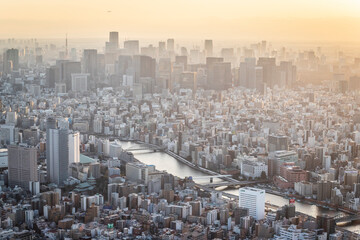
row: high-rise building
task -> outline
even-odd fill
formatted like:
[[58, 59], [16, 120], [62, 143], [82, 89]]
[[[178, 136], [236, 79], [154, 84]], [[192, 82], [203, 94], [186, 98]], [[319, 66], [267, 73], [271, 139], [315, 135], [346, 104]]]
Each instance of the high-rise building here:
[[139, 180], [144, 182], [146, 185], [148, 181], [148, 168], [146, 165], [138, 163], [127, 163], [126, 166], [126, 177], [130, 179], [131, 180], [135, 181]]
[[174, 41], [174, 39], [167, 39], [167, 51], [170, 52], [174, 52], [175, 48]]
[[97, 50], [95, 49], [85, 49], [83, 53], [83, 57], [82, 62], [83, 65], [82, 72], [90, 74], [90, 78], [93, 79], [98, 75], [98, 70], [97, 65], [98, 67]]
[[187, 68], [187, 60], [188, 62], [187, 56], [176, 56], [175, 59], [175, 63], [178, 64], [182, 64], [183, 66], [183, 68], [186, 72]]
[[318, 228], [322, 228], [324, 231], [325, 232], [329, 235], [333, 233], [335, 233], [336, 223], [334, 217], [332, 217], [328, 215], [321, 215], [316, 217], [316, 220]]
[[37, 163], [37, 149], [29, 147], [14, 145], [8, 146], [8, 158], [9, 180], [9, 187], [13, 187], [17, 185], [29, 191], [29, 182], [38, 182]]
[[79, 163], [80, 161], [80, 133], [78, 132], [72, 132], [74, 133], [69, 133], [69, 137], [68, 143], [69, 141], [69, 158], [68, 156], [69, 161], [69, 165], [72, 163]]
[[252, 89], [256, 89], [260, 92], [263, 92], [263, 80], [262, 67], [256, 66], [256, 59], [254, 58], [245, 58], [245, 61], [240, 63], [239, 74], [239, 81], [236, 85], [242, 86], [243, 87]]
[[181, 88], [188, 89], [192, 89], [194, 94], [196, 92], [197, 86], [196, 72], [184, 72], [181, 74], [181, 78], [179, 83], [180, 87]]
[[205, 40], [204, 46], [205, 50], [205, 53], [207, 57], [212, 57], [213, 55], [213, 41], [211, 40]]
[[160, 58], [159, 61], [158, 67], [157, 82], [157, 86], [162, 89], [165, 88], [171, 88], [172, 85], [171, 76], [172, 67], [171, 60], [170, 58]]
[[140, 78], [145, 77], [149, 77], [155, 79], [155, 75], [156, 63], [155, 59], [152, 58], [147, 56], [139, 55], [137, 55], [133, 57], [134, 80], [135, 83], [139, 83], [140, 82]]
[[250, 187], [244, 187], [239, 189], [239, 207], [245, 208], [249, 209], [249, 215], [253, 217], [257, 220], [260, 220], [264, 218], [265, 210], [265, 192], [264, 190]]
[[288, 87], [288, 88], [292, 87], [296, 79], [296, 66], [293, 66], [291, 62], [287, 61], [284, 61], [280, 62], [280, 68], [279, 66], [280, 72], [280, 83], [278, 82], [279, 87]]
[[287, 136], [270, 135], [268, 138], [268, 152], [273, 152], [275, 151], [286, 150], [287, 152], [288, 148], [288, 140]]
[[276, 83], [276, 75], [277, 70], [276, 65], [276, 59], [274, 58], [259, 58], [257, 64], [257, 65], [262, 67], [263, 69], [263, 81], [266, 86], [272, 88]]
[[114, 49], [115, 50], [117, 50], [119, 46], [119, 36], [118, 32], [110, 32], [109, 35], [109, 42]]
[[48, 181], [50, 181], [50, 177], [49, 179], [50, 173], [50, 167], [49, 169], [50, 163], [50, 137], [48, 137], [50, 134], [50, 130], [52, 129], [56, 129], [57, 125], [57, 122], [55, 118], [51, 117], [48, 117], [46, 121], [46, 155], [47, 171], [47, 175]]
[[68, 178], [69, 153], [69, 146], [68, 144], [69, 140], [68, 133], [68, 129], [59, 129], [49, 128], [47, 131], [47, 161], [48, 165], [47, 166], [48, 176], [49, 182], [54, 183], [62, 187], [64, 181]]
[[71, 75], [71, 87], [72, 91], [76, 92], [80, 92], [87, 91], [88, 89], [88, 74], [76, 73]]
[[80, 74], [81, 72], [81, 64], [82, 63], [78, 62], [63, 61], [58, 64], [60, 69], [60, 82], [66, 84], [66, 89], [68, 90], [72, 90], [72, 74]]
[[3, 55], [3, 69], [4, 73], [9, 73], [12, 71], [17, 71], [19, 68], [19, 50], [17, 49], [12, 48], [5, 51]]
[[55, 83], [60, 81], [60, 69], [56, 66], [50, 66], [46, 71], [46, 82], [48, 87], [51, 88], [55, 88]]
[[124, 48], [129, 55], [135, 55], [139, 54], [139, 41], [137, 40], [128, 40], [124, 42]]
[[224, 90], [230, 88], [232, 85], [231, 63], [223, 62], [223, 58], [208, 57], [206, 58], [207, 76], [207, 86], [209, 89], [218, 90]]

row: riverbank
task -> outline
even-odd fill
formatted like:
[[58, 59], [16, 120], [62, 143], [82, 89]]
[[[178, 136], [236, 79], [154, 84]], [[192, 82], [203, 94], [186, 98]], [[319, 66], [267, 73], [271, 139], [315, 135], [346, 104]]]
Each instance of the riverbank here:
[[[203, 176], [214, 175], [205, 172], [196, 167], [191, 167], [183, 161], [178, 160], [182, 157], [177, 158], [173, 157], [174, 156], [163, 151], [154, 152], [153, 149], [143, 150], [145, 151], [138, 151], [134, 152], [135, 158], [147, 165], [154, 165], [158, 170], [165, 171], [181, 178], [184, 178], [190, 176]], [[318, 215], [327, 214], [331, 216], [335, 216], [341, 213], [340, 212], [334, 211], [316, 206], [316, 205], [309, 204], [296, 201], [295, 204], [297, 212], [314, 217]], [[289, 199], [286, 199], [282, 194], [278, 194], [272, 193], [268, 191], [266, 194], [266, 202], [272, 205], [281, 206], [289, 203]], [[140, 148], [141, 143], [129, 142], [122, 142], [124, 149], [129, 148]], [[232, 196], [238, 196], [238, 189], [228, 189], [219, 191], [226, 193], [232, 194]], [[344, 229], [353, 232], [357, 231], [360, 226], [354, 224], [350, 226], [346, 226]], [[203, 179], [197, 179], [196, 182], [201, 184], [205, 183]], [[205, 182], [208, 183], [208, 179]]]

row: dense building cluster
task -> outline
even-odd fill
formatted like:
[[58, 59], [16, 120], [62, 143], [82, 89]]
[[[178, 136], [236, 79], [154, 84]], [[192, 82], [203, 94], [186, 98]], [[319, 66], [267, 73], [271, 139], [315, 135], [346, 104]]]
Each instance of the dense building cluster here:
[[[103, 50], [68, 48], [67, 41], [65, 47], [33, 40], [21, 41], [14, 40], [0, 41], [0, 47], [5, 49], [1, 61], [0, 146], [0, 239], [242, 239], [247, 238], [270, 239], [348, 239], [357, 235], [336, 225], [341, 221], [357, 221], [360, 209], [360, 99], [358, 93], [360, 78], [360, 60], [350, 53], [338, 52], [335, 57], [326, 50], [276, 48], [265, 41], [240, 48], [214, 48], [212, 40], [204, 40], [204, 48], [175, 45], [174, 38], [156, 45], [141, 46], [138, 40], [126, 40], [121, 49], [117, 32], [111, 32]], [[174, 157], [181, 162], [210, 176], [210, 184], [204, 184], [190, 177], [183, 179], [140, 162], [129, 149], [123, 149], [123, 141], [136, 142], [138, 146], [151, 151], [161, 151]], [[337, 211], [341, 216], [309, 216], [295, 210], [293, 199]], [[290, 205], [280, 206], [275, 203], [266, 203], [265, 195], [269, 193], [292, 199]], [[235, 196], [214, 186], [239, 188]]]

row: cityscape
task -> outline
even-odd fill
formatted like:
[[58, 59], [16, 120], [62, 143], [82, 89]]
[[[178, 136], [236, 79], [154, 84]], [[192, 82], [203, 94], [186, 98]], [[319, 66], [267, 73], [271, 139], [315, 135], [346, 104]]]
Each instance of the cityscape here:
[[[144, 12], [148, 2], [136, 8], [144, 17], [130, 24], [134, 31], [126, 31], [116, 25], [100, 26], [108, 20], [84, 11], [84, 17], [94, 29], [82, 28], [77, 21], [65, 31], [59, 22], [52, 22], [59, 32], [53, 35], [43, 23], [32, 25], [33, 15], [22, 14], [29, 24], [7, 28], [0, 23], [0, 239], [149, 239], [180, 240], [230, 239], [323, 240], [360, 239], [360, 46], [358, 32], [360, 20], [354, 20], [352, 33], [345, 33], [340, 22], [332, 30], [302, 38], [306, 31], [299, 26], [298, 36], [291, 31], [271, 34], [262, 28], [258, 29], [258, 37], [244, 30], [243, 39], [238, 36], [239, 30], [220, 32], [221, 24], [210, 24], [195, 30], [185, 27], [201, 2], [185, 4], [195, 4], [187, 17], [173, 9], [178, 20], [166, 14], [157, 17], [156, 0], [150, 20]], [[196, 19], [201, 22], [205, 9], [220, 16], [239, 4], [226, 0], [227, 7], [211, 0]], [[360, 10], [360, 4], [347, 0], [339, 9], [339, 15], [346, 8], [346, 17], [352, 17], [352, 11]], [[243, 10], [261, 17], [264, 10], [247, 3]], [[121, 17], [128, 19], [134, 9], [130, 3], [119, 1], [129, 12]], [[273, 1], [282, 3], [284, 18], [290, 13], [290, 6], [279, 0]], [[103, 15], [115, 15], [118, 8], [107, 7]], [[155, 35], [148, 36], [144, 25], [147, 20]], [[177, 6], [178, 2], [170, 3], [161, 1], [163, 9]], [[163, 18], [169, 18], [170, 28], [157, 24]], [[56, 9], [57, 0], [44, 7], [44, 17], [50, 18], [45, 10], [49, 6]], [[274, 21], [265, 26], [282, 29], [279, 23]], [[326, 29], [317, 20], [313, 19], [314, 28]], [[103, 6], [91, 0], [86, 8]], [[292, 6], [291, 11], [301, 15], [303, 9]], [[335, 0], [330, 0], [321, 17], [329, 6], [337, 6]], [[66, 22], [54, 9], [54, 18]], [[10, 13], [16, 3], [7, 3]], [[95, 38], [80, 35], [93, 33]], [[302, 4], [312, 9], [307, 0]], [[329, 13], [329, 23], [335, 17]]]

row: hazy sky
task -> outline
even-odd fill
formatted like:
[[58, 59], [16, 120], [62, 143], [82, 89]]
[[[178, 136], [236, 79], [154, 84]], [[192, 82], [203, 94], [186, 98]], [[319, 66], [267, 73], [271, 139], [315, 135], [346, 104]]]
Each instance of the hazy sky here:
[[360, 41], [360, 0], [9, 0], [1, 2], [0, 13], [0, 38], [62, 38], [67, 32], [69, 38], [90, 37], [106, 37], [109, 31], [119, 31], [120, 38], [152, 37], [163, 38], [167, 37], [260, 40], [265, 39], [271, 40], [310, 41], [318, 40], [323, 41]]

